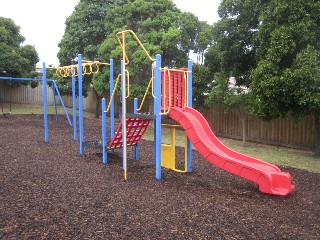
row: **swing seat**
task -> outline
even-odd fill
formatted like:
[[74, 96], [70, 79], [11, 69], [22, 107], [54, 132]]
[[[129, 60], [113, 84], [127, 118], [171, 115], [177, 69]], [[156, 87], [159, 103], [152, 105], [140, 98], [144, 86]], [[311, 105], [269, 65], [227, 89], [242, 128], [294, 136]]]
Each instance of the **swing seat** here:
[[9, 118], [11, 116], [11, 112], [4, 112], [3, 115], [5, 118]]
[[87, 147], [91, 148], [92, 149], [101, 149], [102, 144], [101, 141], [97, 140], [91, 140], [87, 141], [84, 141], [84, 146]]

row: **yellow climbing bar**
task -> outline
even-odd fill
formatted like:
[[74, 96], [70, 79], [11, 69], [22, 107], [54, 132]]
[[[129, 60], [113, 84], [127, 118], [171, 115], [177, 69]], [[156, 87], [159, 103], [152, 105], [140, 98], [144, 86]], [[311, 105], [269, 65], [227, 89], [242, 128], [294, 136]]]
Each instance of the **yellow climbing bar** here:
[[150, 79], [149, 83], [145, 92], [143, 98], [139, 107], [137, 110], [138, 111], [140, 111], [142, 108], [145, 101], [147, 95], [149, 91], [151, 85], [151, 94], [153, 98], [155, 98], [154, 91], [154, 73], [152, 70], [152, 77]]
[[123, 56], [125, 56], [125, 64], [129, 64], [129, 60], [126, 54], [125, 48], [125, 44], [122, 43], [119, 36], [121, 35], [122, 38], [125, 38], [127, 32], [128, 33], [129, 33], [142, 49], [147, 57], [147, 58], [153, 62], [155, 61], [155, 59], [151, 57], [149, 53], [147, 51], [144, 46], [139, 39], [135, 33], [131, 30], [123, 30], [125, 31], [118, 32], [116, 35], [116, 37], [117, 41], [121, 48], [123, 52]]
[[[82, 63], [82, 71], [83, 71], [82, 75], [89, 75], [94, 74], [99, 72], [100, 65], [105, 65], [109, 66], [110, 64], [97, 61], [91, 61], [83, 60]], [[64, 66], [60, 66], [56, 68], [56, 70], [55, 74], [60, 78], [70, 77], [73, 76], [78, 76], [78, 64], [74, 64], [72, 65]]]
[[118, 85], [121, 74], [119, 74], [116, 80], [113, 90], [112, 95], [111, 94], [107, 109], [105, 112], [109, 112], [112, 100], [113, 100], [116, 90], [117, 86]]

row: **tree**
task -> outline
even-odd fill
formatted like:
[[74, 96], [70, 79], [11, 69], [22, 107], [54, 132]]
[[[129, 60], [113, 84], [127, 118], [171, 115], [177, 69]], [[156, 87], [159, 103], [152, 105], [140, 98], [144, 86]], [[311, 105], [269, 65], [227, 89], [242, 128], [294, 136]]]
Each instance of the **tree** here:
[[[120, 31], [129, 29], [135, 32], [146, 49], [153, 58], [158, 54], [162, 54], [162, 66], [171, 68], [178, 67], [185, 67], [187, 63], [189, 51], [196, 48], [197, 39], [200, 23], [198, 19], [193, 14], [189, 13], [182, 14], [180, 10], [175, 6], [171, 0], [158, 1], [156, 0], [146, 1], [144, 0], [128, 1], [128, 3], [121, 6], [117, 6], [107, 13], [106, 20], [106, 34], [108, 37], [101, 46], [99, 50], [99, 58], [106, 62], [111, 58], [115, 60], [116, 72], [119, 73], [120, 60], [122, 56], [122, 52], [115, 38], [116, 33]], [[127, 67], [130, 73], [130, 77], [131, 89], [135, 97], [142, 97], [149, 81], [151, 77], [152, 68], [150, 61], [145, 54], [133, 39], [128, 35], [126, 42], [126, 52], [131, 62]]]
[[320, 155], [319, 84], [319, 46], [320, 2], [311, 0], [297, 0], [293, 5], [291, 1], [261, 0], [257, 1], [249, 0], [223, 0], [219, 8], [220, 21], [215, 24], [213, 34], [214, 40], [206, 55], [205, 65], [212, 71], [211, 75], [221, 74], [228, 78], [232, 76], [236, 78], [236, 85], [243, 85], [251, 89], [251, 101], [254, 113], [264, 120], [270, 120], [274, 118], [287, 116], [290, 112], [297, 119], [310, 114], [315, 118], [317, 133], [316, 154]]
[[217, 73], [212, 84], [213, 86], [212, 90], [209, 95], [205, 100], [206, 106], [212, 106], [213, 103], [218, 104], [223, 104], [226, 113], [231, 111], [235, 113], [240, 120], [242, 125], [242, 135], [243, 145], [246, 141], [246, 133], [247, 127], [246, 122], [248, 114], [251, 108], [251, 93], [249, 89], [243, 86], [237, 86], [234, 78], [232, 77], [228, 79], [227, 76], [220, 73]]
[[264, 0], [245, 0], [241, 1], [235, 0], [223, 0], [219, 7], [218, 12], [221, 19], [213, 25], [213, 42], [207, 53], [205, 55], [205, 65], [209, 67], [212, 71], [211, 74], [213, 77], [216, 73], [220, 73], [224, 75], [229, 79], [229, 77], [234, 77], [236, 81], [237, 85], [242, 85], [249, 86], [249, 77], [250, 70], [256, 65], [255, 55], [257, 46], [253, 43], [259, 27], [259, 16], [268, 1]]
[[[83, 54], [83, 59], [90, 60], [97, 60], [99, 45], [106, 39], [105, 24], [105, 17], [107, 13], [112, 7], [115, 4], [121, 3], [121, 1], [105, 0], [80, 0], [79, 4], [75, 8], [72, 14], [65, 20], [66, 27], [64, 35], [59, 44], [60, 49], [58, 53], [59, 61], [61, 65], [71, 65], [74, 61], [76, 62], [78, 54]], [[65, 80], [61, 79], [56, 81], [62, 94], [71, 95], [71, 88], [70, 79]], [[92, 82], [92, 76], [86, 75], [83, 80], [83, 94], [86, 96]], [[98, 106], [96, 106], [97, 110], [99, 107], [101, 95], [98, 92], [96, 88], [92, 88], [96, 96]], [[99, 117], [99, 112], [96, 112], [96, 117]]]
[[65, 24], [66, 26], [64, 35], [59, 44], [60, 49], [58, 53], [58, 57], [61, 65], [69, 65], [76, 58], [78, 54], [83, 54], [83, 57], [89, 60], [93, 60], [98, 57], [98, 49], [101, 43], [105, 40], [106, 36], [104, 25], [106, 23], [104, 22], [106, 14], [111, 7], [114, 1], [110, 0], [81, 0], [75, 8], [72, 14], [66, 20]]
[[210, 76], [210, 69], [209, 69], [205, 66], [201, 64], [194, 64], [193, 67], [192, 83], [193, 89], [193, 106], [198, 109], [204, 109], [212, 106], [212, 103], [208, 103], [207, 99], [210, 92], [212, 88], [212, 84], [213, 80]]
[[263, 12], [260, 17], [260, 23], [255, 44], [259, 46], [257, 49], [257, 65], [252, 70], [250, 74], [252, 83], [251, 86], [255, 101], [254, 100], [255, 113], [263, 119], [268, 120], [278, 117], [283, 117], [290, 113], [296, 120], [306, 115], [313, 115], [315, 120], [317, 135], [315, 154], [320, 157], [320, 44], [319, 39], [320, 17], [320, 2], [311, 0], [297, 0], [293, 5], [291, 1], [284, 0], [282, 1], [270, 1], [267, 8]]
[[[175, 6], [171, 0], [159, 1], [144, 1], [140, 0], [132, 1], [125, 0], [109, 1], [96, 1], [81, 0], [70, 17], [66, 20], [66, 30], [62, 40], [59, 44], [60, 50], [58, 54], [61, 65], [69, 65], [76, 57], [78, 53], [82, 53], [84, 58], [92, 60], [97, 59], [106, 62], [111, 58], [118, 60], [121, 55], [121, 50], [115, 40], [115, 35], [118, 31], [129, 29], [135, 31], [151, 55], [162, 54], [163, 65], [169, 67], [174, 67], [185, 66], [190, 45], [186, 45], [182, 40], [186, 35], [190, 43], [195, 44], [194, 36], [199, 36], [199, 33], [193, 33], [188, 30], [188, 37], [183, 30], [186, 26], [190, 29], [191, 19], [190, 24], [182, 18], [180, 10]], [[132, 89], [138, 95], [142, 96], [142, 90], [146, 88], [146, 82], [150, 79], [151, 71], [143, 52], [141, 52], [134, 41], [128, 41], [127, 47], [130, 53], [130, 59], [135, 59], [130, 64], [130, 78], [135, 85]], [[108, 70], [103, 70], [100, 75], [95, 75], [89, 79], [87, 76], [83, 87], [88, 87], [91, 82], [99, 104], [102, 96], [108, 93], [108, 87], [103, 86], [107, 84], [106, 79], [109, 79]], [[67, 80], [64, 86], [60, 85], [64, 93], [72, 94]], [[202, 26], [204, 33], [206, 25], [197, 23], [197, 18], [191, 14], [192, 23], [196, 22], [197, 26]], [[203, 39], [199, 48], [197, 49], [202, 49]], [[119, 68], [119, 62], [114, 65]], [[199, 27], [193, 31], [200, 31]], [[82, 92], [86, 95], [86, 90]]]
[[[205, 60], [204, 65], [209, 71], [208, 75], [212, 79], [211, 90], [208, 96], [205, 100], [206, 106], [210, 106], [214, 103], [223, 103], [227, 111], [235, 111], [242, 124], [243, 142], [245, 142], [246, 124], [246, 117], [251, 107], [250, 101], [251, 95], [248, 90], [250, 83], [250, 72], [256, 63], [256, 50], [255, 39], [259, 25], [259, 17], [267, 2], [264, 0], [245, 0], [241, 1], [235, 0], [223, 0], [219, 7], [218, 12], [221, 19], [213, 25], [213, 40], [205, 55]], [[230, 85], [230, 78], [235, 82]]]
[[[37, 76], [36, 71], [36, 63], [40, 60], [34, 46], [28, 45], [22, 45], [25, 39], [20, 33], [20, 27], [15, 24], [13, 20], [8, 18], [0, 17], [0, 75], [2, 76], [19, 77], [32, 78]], [[28, 82], [23, 82], [15, 82], [14, 85], [17, 85], [21, 83], [28, 84]], [[34, 85], [31, 86], [35, 87]]]

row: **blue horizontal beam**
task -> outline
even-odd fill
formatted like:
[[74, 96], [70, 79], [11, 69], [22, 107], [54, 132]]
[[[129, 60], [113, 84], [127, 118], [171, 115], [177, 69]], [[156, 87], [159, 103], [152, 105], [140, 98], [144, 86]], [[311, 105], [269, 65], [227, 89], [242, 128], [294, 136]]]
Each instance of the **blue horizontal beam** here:
[[42, 79], [34, 78], [22, 78], [6, 77], [0, 77], [0, 80], [7, 80], [22, 81], [42, 81]]

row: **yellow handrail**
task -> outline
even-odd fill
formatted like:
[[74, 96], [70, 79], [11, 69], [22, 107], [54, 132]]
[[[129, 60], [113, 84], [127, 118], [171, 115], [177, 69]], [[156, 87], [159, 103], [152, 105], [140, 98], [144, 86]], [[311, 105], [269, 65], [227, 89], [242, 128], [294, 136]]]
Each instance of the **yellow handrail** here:
[[[140, 105], [138, 109], [135, 110], [139, 111], [141, 110], [147, 95], [151, 84], [153, 89], [153, 82], [154, 78], [153, 77], [151, 78], [150, 79], [149, 83], [145, 92], [142, 100]], [[152, 96], [155, 97], [153, 93], [152, 91]]]
[[123, 38], [124, 38], [126, 34], [126, 33], [130, 33], [134, 40], [137, 42], [144, 52], [146, 54], [147, 58], [153, 62], [156, 60], [152, 58], [147, 51], [144, 46], [136, 35], [132, 30], [123, 30], [125, 31], [118, 32], [116, 35], [116, 37], [117, 41], [121, 48], [123, 52], [123, 56], [125, 56], [126, 61], [125, 63], [126, 65], [129, 64], [129, 60], [127, 56], [125, 51], [125, 47], [122, 43], [119, 37], [120, 33]]
[[[118, 43], [122, 50], [122, 53], [124, 64], [125, 65], [129, 64], [129, 59], [126, 53], [125, 45], [126, 45], [125, 39], [126, 35], [126, 33], [129, 33], [132, 37], [138, 44], [141, 48], [149, 60], [153, 62], [156, 60], [150, 56], [150, 55], [135, 33], [131, 30], [123, 30], [125, 31], [121, 31], [116, 34], [116, 39]], [[152, 88], [152, 96], [155, 97], [154, 94], [154, 77], [153, 68], [152, 70], [152, 76], [150, 80], [147, 88], [145, 93], [141, 104], [140, 105], [139, 109], [137, 109], [137, 111], [141, 110], [142, 107], [150, 87], [151, 84]], [[129, 73], [126, 69], [126, 74], [128, 75], [127, 80], [127, 90], [128, 92], [125, 98], [128, 98], [130, 93], [130, 86]], [[120, 35], [121, 37], [123, 39], [120, 39]]]
[[[164, 71], [163, 79], [163, 87], [162, 85], [163, 91], [163, 108], [163, 112], [160, 113], [160, 115], [167, 115], [169, 112], [171, 107], [172, 99], [170, 92], [171, 86], [171, 77], [170, 72], [171, 70], [167, 68], [160, 68], [160, 70]], [[166, 109], [166, 101], [167, 95], [166, 80], [166, 74], [168, 74], [169, 82], [168, 80], [169, 84], [168, 90], [169, 88], [168, 105], [168, 109]]]
[[145, 92], [143, 98], [139, 107], [137, 110], [138, 111], [140, 111], [141, 110], [145, 100], [150, 87], [151, 85], [151, 91], [152, 89], [151, 93], [153, 98], [156, 98], [154, 94], [154, 71], [152, 71], [152, 77], [150, 79], [149, 83]]
[[104, 112], [109, 112], [112, 100], [113, 100], [116, 89], [121, 75], [120, 73], [117, 78], [116, 83], [115, 83], [113, 91], [108, 104], [107, 110]]
[[185, 97], [184, 102], [184, 106], [185, 108], [188, 104], [187, 100], [188, 102], [188, 76], [187, 72], [184, 72], [184, 78], [185, 82], [184, 80], [185, 85], [184, 88], [185, 94], [184, 99]]
[[124, 70], [126, 71], [127, 81], [127, 95], [125, 95], [126, 100], [130, 95], [130, 82], [129, 71], [128, 70]]
[[97, 61], [83, 60], [82, 61], [82, 62], [87, 63], [93, 63], [97, 64], [102, 65], [110, 66], [110, 63], [108, 63]]

